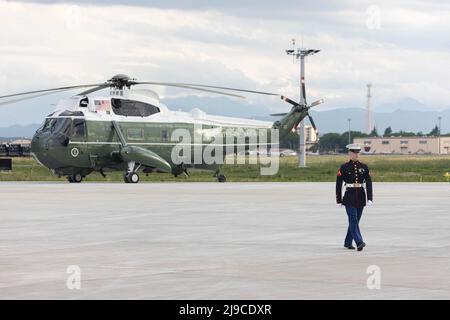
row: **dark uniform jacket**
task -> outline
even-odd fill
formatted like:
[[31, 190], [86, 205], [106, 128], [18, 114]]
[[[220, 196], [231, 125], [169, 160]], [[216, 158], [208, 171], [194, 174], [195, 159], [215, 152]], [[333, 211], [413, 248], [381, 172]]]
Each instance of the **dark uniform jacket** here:
[[366, 193], [363, 187], [356, 188], [352, 187], [346, 189], [344, 197], [342, 199], [342, 187], [343, 183], [347, 184], [366, 183], [367, 199], [373, 201], [372, 179], [370, 175], [368, 166], [357, 160], [355, 161], [350, 160], [350, 161], [342, 165], [338, 171], [336, 183], [336, 199], [337, 203], [341, 203], [347, 206], [359, 208], [366, 206]]

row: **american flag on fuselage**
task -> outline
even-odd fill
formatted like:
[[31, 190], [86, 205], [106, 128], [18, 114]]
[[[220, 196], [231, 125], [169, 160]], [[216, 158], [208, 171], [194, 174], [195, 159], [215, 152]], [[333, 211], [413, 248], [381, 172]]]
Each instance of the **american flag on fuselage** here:
[[109, 99], [107, 100], [95, 100], [95, 104], [97, 112], [98, 111], [110, 111], [111, 109], [111, 104]]

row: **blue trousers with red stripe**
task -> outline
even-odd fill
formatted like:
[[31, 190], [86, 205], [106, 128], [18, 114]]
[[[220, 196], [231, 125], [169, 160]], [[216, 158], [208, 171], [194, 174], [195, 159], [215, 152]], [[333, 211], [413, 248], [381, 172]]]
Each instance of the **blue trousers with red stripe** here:
[[361, 244], [363, 240], [360, 230], [359, 225], [360, 220], [362, 216], [363, 211], [364, 207], [358, 208], [347, 206], [345, 206], [348, 217], [349, 224], [346, 237], [345, 239], [344, 246], [348, 247], [348, 246], [352, 245], [352, 241], [354, 240], [357, 246]]

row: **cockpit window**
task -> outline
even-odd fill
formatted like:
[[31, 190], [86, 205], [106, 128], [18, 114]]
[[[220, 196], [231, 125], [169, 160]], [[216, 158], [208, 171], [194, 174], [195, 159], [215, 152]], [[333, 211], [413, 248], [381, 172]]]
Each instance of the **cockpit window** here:
[[72, 121], [70, 118], [47, 118], [42, 126], [38, 130], [38, 131], [43, 132], [47, 132], [49, 131], [53, 133], [61, 133], [65, 135], [68, 135]]
[[73, 122], [72, 132], [72, 136], [76, 138], [84, 138], [86, 134], [86, 127], [85, 120], [83, 119], [74, 119]]
[[138, 101], [122, 99], [116, 99], [114, 97], [111, 101], [112, 107], [115, 114], [125, 116], [131, 116], [146, 117], [156, 113], [160, 112], [159, 108], [153, 105], [146, 103]]
[[51, 117], [56, 113], [54, 112], [48, 115], [44, 122], [38, 130], [40, 132], [45, 132], [49, 131], [53, 132], [58, 131], [62, 131], [62, 133], [67, 135], [70, 131], [70, 125], [72, 122], [71, 118], [67, 117], [80, 117], [84, 116], [83, 112], [79, 111], [64, 111], [58, 115], [62, 118], [55, 117]]
[[50, 131], [52, 126], [55, 124], [56, 120], [55, 118], [47, 118], [44, 123], [39, 130], [39, 131], [43, 132]]
[[70, 118], [56, 118], [56, 122], [51, 126], [50, 131], [53, 132], [62, 134], [67, 136], [69, 134], [72, 121]]

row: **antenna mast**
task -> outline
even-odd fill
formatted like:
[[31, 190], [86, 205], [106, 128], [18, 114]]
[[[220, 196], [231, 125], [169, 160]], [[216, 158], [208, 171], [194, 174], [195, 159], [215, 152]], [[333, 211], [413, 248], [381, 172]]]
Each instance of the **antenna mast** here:
[[[286, 50], [287, 55], [293, 55], [293, 60], [295, 63], [295, 59], [300, 60], [300, 99], [299, 103], [306, 106], [307, 104], [306, 100], [305, 77], [305, 56], [312, 55], [317, 53], [321, 51], [316, 49], [299, 48], [295, 49], [295, 39], [292, 39], [293, 49]], [[299, 167], [306, 167], [306, 150], [305, 127], [304, 120], [302, 120], [298, 126], [299, 142], [299, 150], [298, 155]]]
[[366, 133], [369, 134], [372, 132], [373, 128], [373, 117], [372, 112], [371, 97], [372, 99], [371, 90], [372, 84], [367, 84], [367, 105], [366, 124]]

